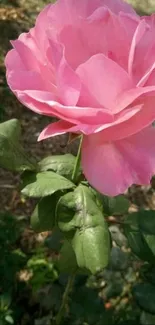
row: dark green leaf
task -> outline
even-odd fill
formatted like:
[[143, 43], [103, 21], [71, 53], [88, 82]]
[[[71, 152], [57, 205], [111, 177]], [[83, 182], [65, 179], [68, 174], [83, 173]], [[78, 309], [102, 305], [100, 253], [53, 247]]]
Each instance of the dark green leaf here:
[[3, 293], [5, 294], [0, 295], [0, 308], [3, 309], [8, 309], [11, 304], [11, 295], [7, 293]]
[[152, 285], [148, 283], [142, 283], [137, 285], [136, 285], [133, 290], [133, 293], [139, 306], [147, 312], [154, 314], [155, 314], [155, 286]]
[[[83, 285], [84, 286], [78, 286], [72, 295], [71, 308], [71, 316], [79, 320], [79, 324], [88, 324], [92, 325], [103, 324], [112, 324], [111, 320], [109, 319], [108, 318], [105, 312], [103, 301], [99, 296], [97, 291], [91, 288], [87, 287]], [[75, 323], [73, 322], [73, 320], [71, 324]]]
[[60, 228], [56, 227], [52, 230], [52, 234], [45, 239], [45, 245], [50, 249], [54, 251], [59, 252], [60, 249], [62, 245], [62, 243], [64, 239], [64, 237], [62, 233], [59, 229]]
[[140, 277], [154, 285], [155, 285], [155, 265], [153, 265], [148, 263], [143, 265], [142, 265], [140, 269]]
[[142, 311], [140, 319], [140, 324], [143, 325], [154, 325], [155, 323], [155, 315], [148, 313], [144, 311]]
[[56, 264], [60, 272], [67, 273], [71, 273], [71, 274], [77, 270], [77, 268], [78, 268], [75, 254], [71, 244], [68, 240], [65, 240], [61, 249], [60, 252], [59, 260], [58, 260], [57, 264]]
[[129, 245], [131, 248], [134, 254], [138, 256], [141, 259], [146, 261], [151, 262], [154, 260], [154, 257], [152, 252], [148, 245], [146, 239], [145, 241], [145, 236], [143, 236], [143, 234], [139, 226], [139, 220], [138, 213], [133, 213], [129, 215], [128, 216], [124, 225], [124, 230], [125, 234], [127, 237]]
[[[64, 154], [66, 155], [61, 155], [49, 156], [40, 161], [38, 165], [39, 165], [39, 169], [40, 171], [44, 171], [51, 170], [71, 180], [74, 167], [76, 159], [76, 157], [71, 154]], [[80, 170], [79, 173], [79, 177], [81, 173], [81, 171]]]
[[148, 246], [152, 252], [154, 256], [154, 262], [155, 260], [155, 235], [152, 235], [143, 233], [143, 236]]
[[57, 197], [54, 193], [53, 195], [42, 198], [35, 208], [31, 216], [31, 225], [34, 230], [38, 232], [47, 231], [52, 230], [55, 224], [55, 211], [57, 199]]
[[155, 211], [153, 210], [149, 211], [145, 210], [142, 210], [137, 213], [138, 215], [139, 225], [142, 231], [146, 233], [152, 235], [150, 234], [155, 235]]
[[34, 197], [35, 198], [48, 196], [60, 190], [70, 189], [74, 187], [75, 185], [70, 181], [65, 178], [64, 177], [57, 174], [52, 171], [46, 171], [41, 173], [25, 172], [23, 176], [23, 181], [24, 187], [22, 191], [23, 194], [30, 197]]
[[3, 123], [0, 123], [0, 166], [7, 169], [15, 171], [34, 170], [36, 166], [35, 165], [29, 158], [25, 153], [19, 142], [19, 141], [21, 137], [21, 131], [19, 121], [15, 119], [13, 119]]
[[120, 196], [112, 197], [103, 196], [103, 206], [104, 210], [107, 215], [119, 215], [126, 214], [128, 211], [130, 203], [129, 202], [127, 198], [123, 195], [118, 195]]
[[60, 198], [57, 207], [57, 213], [58, 225], [61, 231], [63, 231], [71, 242], [73, 249], [75, 253], [78, 265], [81, 268], [85, 268], [89, 270], [93, 273], [101, 270], [108, 264], [110, 251], [110, 238], [108, 228], [101, 210], [96, 202], [96, 198], [92, 190], [83, 185], [79, 185], [74, 192], [69, 193]]

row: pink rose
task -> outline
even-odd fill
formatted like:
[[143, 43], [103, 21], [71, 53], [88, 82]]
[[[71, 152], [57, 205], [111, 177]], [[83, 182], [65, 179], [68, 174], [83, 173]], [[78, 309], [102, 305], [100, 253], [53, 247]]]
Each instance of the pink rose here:
[[83, 134], [82, 155], [82, 165], [84, 173], [90, 184], [102, 193], [113, 196], [122, 193], [132, 184], [149, 184], [151, 176], [155, 173], [155, 131], [152, 126], [155, 116], [155, 16], [140, 18], [129, 5], [119, 0], [59, 0], [53, 5], [49, 5], [41, 12], [36, 21], [35, 27], [28, 32], [21, 34], [18, 39], [11, 42], [14, 48], [6, 55], [7, 81], [12, 91], [23, 104], [35, 112], [46, 115], [59, 117], [59, 121], [48, 125], [39, 136], [39, 140], [45, 139], [52, 136], [69, 132]]

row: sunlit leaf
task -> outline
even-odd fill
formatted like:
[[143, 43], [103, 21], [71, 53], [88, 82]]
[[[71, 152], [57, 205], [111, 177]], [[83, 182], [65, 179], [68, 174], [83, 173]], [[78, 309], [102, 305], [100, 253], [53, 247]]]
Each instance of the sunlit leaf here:
[[57, 174], [52, 171], [44, 171], [46, 172], [37, 173], [29, 172], [25, 172], [23, 176], [23, 187], [22, 193], [27, 196], [36, 198], [40, 197], [44, 197], [52, 194], [60, 190], [64, 190], [73, 188], [75, 185], [69, 180], [60, 175]]
[[61, 231], [65, 233], [68, 239], [71, 243], [76, 256], [77, 261], [79, 268], [85, 268], [89, 270], [93, 273], [101, 270], [108, 264], [110, 251], [110, 238], [108, 228], [103, 215], [102, 211], [96, 203], [96, 197], [90, 189], [83, 185], [79, 185], [74, 192], [69, 193], [60, 198], [57, 207], [57, 215], [58, 225]]
[[[74, 167], [76, 159], [76, 157], [71, 154], [65, 154], [63, 155], [57, 155], [49, 156], [40, 161], [38, 165], [39, 165], [39, 169], [40, 171], [44, 171], [51, 170], [71, 180]], [[81, 173], [81, 172], [79, 169], [79, 177]]]

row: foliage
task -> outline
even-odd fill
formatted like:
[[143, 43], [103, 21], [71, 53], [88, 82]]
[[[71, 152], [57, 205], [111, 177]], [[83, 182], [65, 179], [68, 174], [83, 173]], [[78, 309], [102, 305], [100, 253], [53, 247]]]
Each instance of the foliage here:
[[38, 290], [45, 285], [50, 284], [50, 283], [55, 281], [58, 277], [58, 275], [53, 263], [52, 259], [46, 258], [44, 250], [40, 250], [35, 252], [35, 255], [34, 255], [28, 260], [27, 265], [27, 269], [30, 273], [31, 274], [29, 282], [31, 285], [33, 290], [36, 291]]
[[13, 119], [6, 122], [1, 123], [0, 126], [0, 163], [1, 167], [11, 170], [16, 171], [20, 171], [28, 169], [33, 170], [35, 167], [35, 165], [29, 158], [25, 153], [20, 143], [19, 144], [19, 140], [21, 136], [21, 131], [19, 122], [15, 119]]
[[96, 273], [102, 270], [108, 263], [110, 251], [110, 238], [106, 222], [105, 221], [101, 210], [96, 201], [96, 198], [90, 188], [83, 185], [79, 185], [74, 191], [67, 194], [61, 197], [57, 205], [56, 216], [59, 229], [63, 232], [68, 240], [71, 244], [76, 256], [78, 266], [87, 269], [93, 273]]
[[[30, 219], [33, 230], [37, 232], [47, 232], [46, 239], [29, 251], [18, 244], [23, 236], [26, 222], [24, 218], [15, 216], [9, 213], [0, 214], [0, 276], [1, 280], [0, 311], [0, 324], [4, 325], [11, 324], [20, 324], [22, 315], [26, 308], [20, 296], [22, 291], [30, 309], [32, 302], [28, 302], [27, 295], [32, 294], [34, 306], [41, 310], [41, 317], [35, 315], [24, 324], [40, 324], [50, 324], [54, 321], [58, 325], [63, 321], [73, 325], [84, 324], [95, 324], [100, 325], [104, 322], [121, 325], [121, 321], [131, 320], [133, 316], [129, 316], [132, 310], [126, 310], [126, 314], [122, 316], [122, 306], [117, 314], [108, 312], [109, 305], [115, 309], [116, 303], [112, 298], [120, 294], [124, 300], [127, 291], [130, 299], [132, 294], [138, 306], [146, 313], [155, 314], [154, 300], [155, 296], [155, 212], [141, 210], [135, 213], [128, 213], [130, 203], [124, 195], [112, 198], [101, 195], [92, 188], [85, 179], [79, 166], [79, 155], [77, 158], [70, 154], [46, 157], [37, 163], [33, 157], [28, 157], [19, 141], [21, 134], [19, 122], [15, 119], [0, 124], [0, 166], [15, 172], [19, 171], [21, 175], [22, 196], [35, 199], [36, 205]], [[131, 270], [127, 270], [130, 253], [125, 253], [122, 248], [127, 246], [127, 240], [132, 252], [137, 256], [137, 260], [143, 260], [140, 270], [140, 281], [133, 286], [133, 284], [137, 279], [135, 274]], [[107, 227], [111, 217], [122, 225], [124, 235], [115, 225]], [[104, 291], [105, 304], [98, 294], [102, 292], [100, 281], [101, 274], [106, 284]], [[92, 274], [95, 280], [95, 288], [91, 281]], [[111, 270], [115, 270], [115, 275], [110, 278]], [[99, 283], [100, 290], [96, 290]], [[113, 248], [112, 242], [116, 242]]]
[[10, 291], [10, 288], [12, 288], [15, 278], [16, 274], [22, 267], [25, 263], [26, 257], [24, 253], [19, 249], [16, 249], [15, 244], [16, 242], [19, 238], [21, 234], [22, 229], [22, 225], [20, 223], [20, 220], [14, 216], [10, 214], [5, 213], [0, 215], [0, 269], [1, 289], [5, 291], [5, 292]]
[[144, 278], [144, 282], [135, 285], [133, 289], [133, 294], [139, 306], [145, 311], [152, 314], [155, 314], [155, 307], [154, 303], [155, 299], [155, 284], [154, 280], [155, 258], [155, 211], [147, 211], [141, 210], [140, 212], [134, 213], [130, 215], [126, 218], [126, 222], [124, 226], [125, 232], [129, 242], [129, 244], [133, 252], [141, 259], [147, 262], [145, 265], [145, 273], [143, 266], [142, 270]]
[[14, 324], [14, 320], [12, 316], [13, 311], [10, 308], [11, 301], [11, 297], [9, 295], [5, 294], [0, 296], [0, 324], [3, 325]]

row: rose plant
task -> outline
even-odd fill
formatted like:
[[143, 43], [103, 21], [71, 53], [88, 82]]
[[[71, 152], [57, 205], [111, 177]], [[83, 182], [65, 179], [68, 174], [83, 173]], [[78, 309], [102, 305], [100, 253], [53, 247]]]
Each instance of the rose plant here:
[[154, 131], [151, 125], [155, 117], [154, 105], [155, 101], [155, 62], [154, 58], [155, 48], [155, 42], [154, 38], [155, 28], [154, 14], [150, 17], [139, 17], [129, 5], [119, 0], [59, 0], [54, 4], [50, 4], [41, 12], [36, 21], [35, 27], [28, 32], [21, 34], [17, 40], [11, 42], [13, 49], [7, 54], [5, 62], [7, 70], [7, 80], [11, 89], [22, 103], [36, 113], [57, 117], [60, 121], [48, 125], [40, 134], [39, 141], [52, 136], [69, 132], [83, 134], [82, 153], [82, 165], [83, 171], [90, 184], [102, 193], [113, 196], [124, 192], [131, 184], [148, 184], [155, 170]]
[[[116, 196], [123, 193], [133, 184], [149, 184], [151, 178], [155, 171], [155, 131], [152, 125], [155, 117], [155, 16], [145, 17], [139, 17], [130, 5], [120, 0], [59, 0], [54, 4], [49, 4], [38, 16], [34, 27], [27, 33], [21, 34], [17, 40], [11, 41], [13, 48], [8, 53], [5, 58], [7, 81], [9, 86], [20, 102], [36, 113], [58, 118], [58, 122], [50, 123], [40, 134], [38, 140], [44, 140], [53, 136], [68, 133], [81, 137], [78, 154], [76, 158], [72, 155], [50, 156], [39, 162], [27, 157], [19, 142], [20, 136], [20, 127], [17, 120], [11, 120], [0, 124], [0, 165], [5, 168], [22, 172], [23, 194], [30, 197], [39, 198], [38, 203], [31, 217], [32, 226], [37, 231], [52, 230], [54, 234], [58, 229], [63, 237], [63, 245], [60, 252], [60, 258], [58, 266], [74, 274], [80, 268], [95, 273], [101, 270], [108, 264], [111, 244], [110, 237], [105, 217], [122, 211], [122, 205], [125, 199], [125, 214], [129, 204], [123, 196]], [[150, 227], [154, 222], [154, 212], [147, 218], [143, 218], [143, 225], [137, 214], [134, 219], [128, 215], [124, 228], [133, 252], [141, 258], [152, 263], [155, 254], [154, 241], [155, 230]], [[64, 308], [64, 299], [56, 321], [60, 324]], [[70, 278], [69, 285], [73, 282]]]

